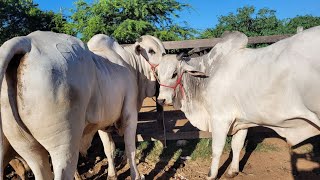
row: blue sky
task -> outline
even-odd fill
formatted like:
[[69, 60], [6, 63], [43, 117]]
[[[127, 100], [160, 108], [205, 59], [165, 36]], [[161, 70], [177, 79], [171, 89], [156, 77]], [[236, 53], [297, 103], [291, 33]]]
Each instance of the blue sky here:
[[[265, 8], [276, 10], [276, 15], [281, 19], [294, 17], [298, 15], [307, 15], [320, 16], [320, 0], [177, 0], [180, 2], [190, 4], [192, 7], [192, 9], [180, 12], [180, 18], [174, 20], [178, 23], [184, 24], [182, 22], [186, 21], [190, 27], [195, 28], [199, 30], [203, 30], [207, 28], [211, 28], [215, 26], [218, 21], [218, 17], [222, 15], [226, 15], [231, 12], [236, 12], [236, 9], [243, 6], [250, 5], [254, 6], [258, 9]], [[73, 2], [76, 0], [34, 0], [35, 3], [39, 4], [39, 7], [43, 10], [52, 10], [56, 12], [62, 9], [69, 9], [74, 7]], [[87, 2], [92, 2], [92, 0], [87, 0]]]

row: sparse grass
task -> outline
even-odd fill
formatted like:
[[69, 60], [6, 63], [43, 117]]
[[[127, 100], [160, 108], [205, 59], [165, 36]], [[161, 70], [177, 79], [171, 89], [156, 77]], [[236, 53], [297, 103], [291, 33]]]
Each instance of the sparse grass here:
[[177, 149], [179, 150], [175, 151], [172, 157], [172, 160], [176, 160], [174, 161], [178, 160], [182, 153], [182, 149]]
[[224, 148], [224, 152], [226, 153], [231, 151], [231, 145], [232, 137], [228, 136], [226, 139], [226, 142]]
[[163, 150], [163, 146], [161, 142], [160, 141], [156, 141], [153, 143], [153, 147], [151, 151], [149, 151], [151, 152], [147, 154], [146, 159], [147, 163], [148, 161], [151, 162], [155, 163], [158, 162], [160, 159], [160, 155], [162, 154]]
[[194, 145], [196, 146], [194, 150], [191, 155], [192, 160], [193, 159], [206, 158], [210, 158], [212, 155], [212, 140], [210, 139], [200, 139], [198, 143]]
[[257, 144], [257, 145], [255, 149], [255, 151], [260, 152], [266, 152], [275, 151], [279, 151], [279, 148], [276, 146], [272, 144], [264, 143], [261, 143]]
[[137, 151], [138, 150], [142, 151], [146, 149], [150, 143], [149, 141], [142, 141], [144, 142], [139, 142], [139, 143], [137, 147]]
[[150, 143], [151, 142], [145, 141], [141, 142], [139, 142], [137, 146], [136, 157], [137, 159], [141, 159], [144, 154], [143, 153], [148, 147]]
[[[177, 147], [176, 142], [178, 141], [167, 141], [167, 148], [164, 148], [162, 143], [159, 141], [153, 141], [155, 142], [149, 141], [139, 142], [137, 145], [137, 159], [144, 159], [144, 161], [152, 163], [156, 163], [160, 161], [168, 161], [172, 160], [176, 161], [182, 156], [190, 156], [192, 160], [201, 159], [206, 159], [211, 158], [212, 154], [212, 139], [197, 139], [195, 140], [188, 140], [186, 145], [182, 147]], [[258, 144], [253, 143], [254, 145], [246, 143], [245, 146], [245, 150], [251, 150], [255, 151], [262, 152], [278, 151], [279, 149], [276, 145], [265, 143], [256, 143]], [[224, 149], [225, 154], [231, 152], [231, 143], [232, 137], [227, 137], [226, 142]], [[308, 152], [312, 151], [312, 147], [306, 146], [298, 149], [304, 152]], [[117, 149], [117, 154], [122, 154], [123, 150]]]
[[309, 144], [305, 144], [299, 147], [292, 149], [295, 153], [304, 154], [308, 153], [312, 153], [314, 150], [314, 146], [312, 144], [308, 143]]

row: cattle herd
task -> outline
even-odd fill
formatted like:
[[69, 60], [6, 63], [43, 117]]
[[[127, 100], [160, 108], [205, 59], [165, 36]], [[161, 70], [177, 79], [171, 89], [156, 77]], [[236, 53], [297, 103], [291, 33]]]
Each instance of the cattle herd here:
[[139, 111], [145, 98], [154, 96], [157, 90], [157, 83], [160, 84], [158, 104], [172, 104], [183, 112], [193, 125], [201, 130], [212, 132], [212, 161], [208, 179], [215, 179], [218, 173], [220, 157], [228, 134], [233, 135], [231, 144], [233, 156], [227, 176], [234, 177], [239, 173], [239, 158], [249, 127], [262, 126], [270, 128], [286, 139], [289, 144], [294, 145], [320, 133], [320, 27], [313, 27], [288, 38], [263, 48], [253, 49], [247, 48], [248, 38], [243, 33], [234, 32], [223, 35], [221, 40], [208, 54], [194, 58], [183, 55], [167, 54], [161, 40], [149, 35], [141, 36], [133, 45], [122, 47], [114, 39], [102, 34], [95, 35], [85, 44], [75, 37], [64, 34], [36, 31], [26, 36], [16, 37], [5, 42], [0, 48], [1, 113], [0, 126], [0, 164], [1, 170], [0, 179], [4, 179], [4, 169], [11, 160], [17, 159], [32, 170], [36, 180], [61, 179], [73, 179], [76, 173], [79, 153], [86, 154], [95, 133], [99, 133], [108, 161], [108, 178], [116, 178], [116, 172], [114, 163], [115, 147], [110, 131], [111, 127], [124, 137], [125, 151], [130, 167], [131, 179], [145, 179], [138, 171], [135, 160], [136, 152], [135, 139]]

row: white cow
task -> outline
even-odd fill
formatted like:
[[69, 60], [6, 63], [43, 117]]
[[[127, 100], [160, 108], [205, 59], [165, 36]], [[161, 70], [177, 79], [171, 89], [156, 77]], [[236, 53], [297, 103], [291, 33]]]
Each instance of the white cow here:
[[[114, 60], [115, 53], [98, 55], [93, 53], [79, 40], [69, 35], [37, 31], [26, 36], [14, 38], [4, 43], [0, 48], [0, 83], [6, 76], [1, 88], [1, 140], [6, 136], [12, 146], [26, 161], [35, 175], [35, 179], [72, 179], [76, 168], [79, 150], [85, 151], [92, 138], [91, 134], [99, 129], [116, 124], [119, 129], [123, 130], [127, 156], [130, 163], [131, 179], [140, 179], [135, 162], [135, 138], [137, 122], [138, 85], [136, 77], [142, 77], [145, 72], [145, 83], [152, 80], [147, 81], [151, 76], [150, 65], [141, 58], [157, 63], [164, 53], [163, 46], [149, 37], [145, 37], [131, 47], [133, 51], [127, 52], [126, 56], [132, 56], [141, 61], [140, 65], [145, 67], [146, 72], [132, 71], [125, 67], [108, 60], [107, 56]], [[54, 173], [54, 177], [51, 171], [48, 156], [48, 151], [51, 157]], [[2, 167], [3, 157], [3, 146], [0, 150], [0, 167]], [[0, 179], [3, 177], [3, 169], [1, 169]], [[147, 90], [146, 95], [155, 90]]]
[[[234, 135], [232, 139], [232, 149], [235, 156], [227, 173], [230, 176], [235, 176], [239, 170], [239, 153], [242, 148], [249, 127], [260, 126], [271, 128], [288, 141], [292, 146], [308, 138], [319, 134], [320, 120], [320, 95], [320, 27], [314, 27], [264, 48], [254, 49], [246, 48], [248, 39], [244, 34], [237, 32], [227, 35], [207, 54], [198, 58], [192, 58], [189, 62], [179, 61], [173, 56], [162, 60], [157, 69], [161, 85], [160, 88], [159, 101], [163, 103], [172, 103], [183, 111], [192, 124], [202, 130], [212, 132], [213, 141], [212, 145], [213, 153], [209, 179], [216, 179], [220, 158], [225, 142], [228, 133]], [[210, 76], [206, 78], [196, 78], [205, 77], [205, 73]]]
[[[107, 59], [114, 63], [124, 67], [128, 69], [132, 74], [138, 87], [136, 109], [132, 110], [139, 112], [142, 106], [143, 100], [147, 97], [153, 97], [156, 92], [156, 80], [154, 76], [154, 69], [156, 65], [150, 64], [148, 63], [149, 59], [148, 57], [152, 57], [158, 64], [162, 58], [165, 54], [165, 50], [163, 45], [161, 41], [153, 36], [147, 35], [143, 36], [137, 40], [136, 44], [132, 46], [121, 47], [115, 40], [108, 36], [103, 34], [99, 34], [92, 37], [88, 42], [88, 49], [97, 55]], [[114, 164], [115, 146], [111, 134], [106, 130], [103, 129], [98, 131], [101, 139], [104, 146], [104, 150], [108, 160], [108, 176], [112, 177], [116, 176], [116, 170]], [[83, 148], [83, 154], [85, 154], [90, 144], [86, 144], [86, 147]], [[96, 131], [91, 131], [90, 137], [93, 138], [94, 132]], [[117, 129], [120, 130], [120, 134], [122, 134], [121, 129]], [[138, 54], [143, 54], [141, 56]]]

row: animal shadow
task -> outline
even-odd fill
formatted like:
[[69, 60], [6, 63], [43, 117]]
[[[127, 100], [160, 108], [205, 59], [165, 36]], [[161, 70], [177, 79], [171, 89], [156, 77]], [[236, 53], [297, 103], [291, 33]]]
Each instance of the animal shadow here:
[[[292, 176], [294, 180], [318, 180], [320, 177], [320, 136], [316, 136], [310, 138], [306, 140], [301, 143], [291, 147], [290, 153], [291, 167]], [[241, 160], [239, 164], [239, 168], [240, 172], [242, 172], [249, 159], [251, 155], [257, 147], [259, 143], [260, 143], [266, 138], [275, 137], [282, 138], [274, 132], [269, 129], [261, 127], [256, 127], [254, 128], [250, 128], [246, 139], [245, 149], [245, 153]], [[306, 170], [299, 170], [298, 165], [298, 159], [305, 159], [308, 161], [318, 164], [315, 168], [310, 169]], [[230, 152], [228, 159], [224, 163], [219, 169], [218, 178], [221, 178], [226, 171], [232, 160], [232, 152]], [[297, 152], [293, 150], [307, 144], [311, 144], [313, 150], [308, 152]], [[263, 131], [263, 133], [260, 132]]]
[[[247, 164], [248, 160], [259, 144], [266, 138], [272, 137], [276, 137], [281, 138], [275, 132], [267, 128], [261, 127], [256, 127], [252, 128], [249, 128], [248, 133], [246, 139], [245, 146], [244, 144], [245, 153], [239, 163], [239, 171], [241, 172], [243, 171], [246, 164]], [[219, 169], [217, 178], [221, 178], [228, 168], [232, 161], [233, 154], [231, 149], [229, 155], [227, 159]]]
[[[290, 155], [291, 159], [291, 166], [293, 178], [296, 180], [306, 180], [304, 179], [313, 180], [320, 179], [320, 135], [309, 138], [303, 142], [291, 147]], [[307, 170], [301, 170], [297, 167], [299, 159], [304, 159], [313, 163], [318, 164], [312, 168], [308, 168]], [[309, 144], [312, 146], [312, 150], [307, 150], [307, 152], [296, 152], [295, 150], [300, 147], [307, 144]]]

